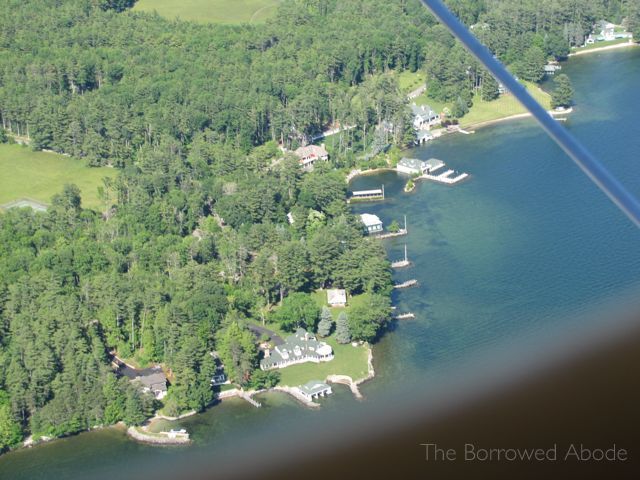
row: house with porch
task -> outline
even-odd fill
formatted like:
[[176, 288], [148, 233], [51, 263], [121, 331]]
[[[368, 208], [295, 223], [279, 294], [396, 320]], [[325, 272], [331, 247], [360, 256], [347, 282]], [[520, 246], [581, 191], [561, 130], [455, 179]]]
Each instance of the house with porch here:
[[413, 124], [414, 128], [419, 130], [422, 129], [428, 129], [438, 124], [441, 122], [440, 115], [435, 112], [429, 105], [423, 105], [419, 106], [414, 103], [411, 107], [412, 113], [414, 117]]
[[287, 337], [284, 343], [279, 345], [275, 346], [273, 350], [268, 349], [264, 351], [264, 357], [260, 362], [260, 369], [267, 370], [286, 367], [290, 365], [310, 362], [319, 363], [333, 360], [334, 356], [332, 347], [325, 342], [316, 340], [315, 335], [308, 333], [305, 329], [299, 328], [296, 333]]
[[309, 145], [296, 149], [294, 153], [299, 159], [300, 165], [306, 170], [312, 170], [315, 163], [319, 160], [326, 161], [329, 157], [327, 150], [325, 148], [325, 144], [319, 145]]

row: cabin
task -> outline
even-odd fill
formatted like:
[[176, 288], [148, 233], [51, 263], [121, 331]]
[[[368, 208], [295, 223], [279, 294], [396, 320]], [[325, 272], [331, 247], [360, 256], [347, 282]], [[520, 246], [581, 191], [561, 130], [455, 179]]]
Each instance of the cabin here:
[[161, 400], [167, 395], [167, 381], [164, 372], [159, 368], [155, 368], [153, 369], [147, 369], [139, 372], [141, 373], [132, 380], [142, 385], [142, 391], [144, 392], [153, 394], [156, 399]]
[[440, 123], [441, 121], [440, 116], [428, 105], [417, 106], [415, 103], [411, 107], [414, 118], [413, 123], [414, 128], [419, 130], [422, 129], [427, 129]]
[[325, 148], [325, 143], [320, 146], [314, 145], [309, 145], [296, 149], [294, 153], [299, 159], [300, 165], [306, 170], [312, 170], [314, 165], [316, 161], [320, 160], [324, 161], [328, 160], [329, 156]]
[[321, 396], [332, 394], [331, 386], [318, 380], [311, 380], [305, 384], [298, 387], [301, 394], [309, 401], [311, 401]]
[[299, 327], [296, 333], [287, 337], [284, 343], [279, 345], [275, 346], [273, 350], [265, 350], [264, 357], [260, 362], [260, 369], [267, 370], [286, 367], [290, 365], [310, 362], [319, 363], [333, 360], [334, 356], [332, 347], [323, 341], [318, 341], [314, 335]]
[[600, 39], [604, 41], [610, 41], [616, 39], [615, 32], [615, 25], [605, 20], [600, 20], [596, 25], [596, 29], [599, 33], [596, 39]]
[[334, 307], [345, 307], [347, 302], [346, 293], [345, 289], [327, 289], [327, 302], [329, 306]]
[[381, 233], [383, 229], [383, 224], [379, 217], [375, 215], [371, 214], [365, 214], [360, 215], [362, 223], [363, 223], [367, 233], [370, 234]]

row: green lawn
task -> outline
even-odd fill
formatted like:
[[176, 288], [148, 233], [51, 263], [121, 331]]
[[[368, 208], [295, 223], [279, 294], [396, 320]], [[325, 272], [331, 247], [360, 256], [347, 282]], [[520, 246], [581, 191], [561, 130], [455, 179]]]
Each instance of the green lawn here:
[[609, 41], [604, 41], [596, 42], [592, 44], [577, 48], [572, 48], [571, 51], [573, 53], [595, 49], [604, 47], [629, 42], [628, 38], [620, 38], [622, 39], [617, 39]]
[[222, 23], [226, 24], [247, 23], [260, 23], [274, 15], [281, 0], [139, 0], [132, 10], [155, 12], [162, 16], [173, 19], [178, 18], [185, 20], [203, 23]]
[[34, 152], [26, 146], [2, 144], [0, 148], [0, 205], [22, 198], [28, 198], [48, 204], [54, 194], [60, 192], [66, 183], [74, 183], [79, 187], [82, 193], [82, 206], [90, 208], [98, 208], [100, 204], [97, 193], [97, 187], [102, 185], [102, 179], [107, 176], [114, 177], [117, 173], [115, 169], [109, 168], [92, 168], [85, 166], [83, 161], [52, 153]]
[[368, 372], [368, 365], [367, 360], [369, 347], [366, 345], [354, 347], [350, 344], [342, 345], [337, 343], [333, 337], [328, 337], [325, 341], [330, 344], [334, 351], [334, 359], [328, 362], [322, 362], [318, 364], [310, 362], [302, 364], [289, 366], [278, 370], [281, 374], [280, 385], [289, 386], [297, 386], [302, 385], [311, 380], [323, 380], [329, 375], [336, 374], [350, 376], [354, 381], [367, 376]]
[[407, 94], [415, 90], [425, 83], [426, 77], [424, 73], [419, 71], [415, 72], [403, 71], [397, 74], [399, 88], [401, 92]]
[[[526, 113], [528, 111], [510, 94], [506, 94], [493, 101], [483, 101], [479, 95], [474, 98], [473, 105], [470, 110], [460, 121], [461, 127], [469, 127], [484, 122], [498, 119], [518, 114]], [[528, 82], [524, 82], [529, 92], [547, 110], [551, 109], [551, 99], [550, 95], [540, 89], [537, 85]]]

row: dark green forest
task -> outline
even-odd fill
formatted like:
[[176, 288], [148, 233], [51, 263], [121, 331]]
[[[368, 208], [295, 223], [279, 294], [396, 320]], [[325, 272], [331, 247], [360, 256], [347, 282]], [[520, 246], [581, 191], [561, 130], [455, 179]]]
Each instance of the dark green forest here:
[[[273, 308], [282, 302], [286, 312], [303, 309], [305, 294], [325, 286], [345, 287], [351, 294], [369, 293], [376, 308], [388, 312], [391, 275], [382, 245], [364, 236], [358, 219], [348, 212], [343, 169], [358, 162], [354, 145], [367, 139], [384, 119], [397, 126], [392, 142], [402, 146], [411, 127], [408, 106], [391, 71], [425, 69], [430, 91], [436, 98], [470, 103], [473, 89], [485, 76], [480, 67], [425, 10], [417, 0], [286, 0], [273, 20], [258, 26], [197, 25], [129, 11], [131, 0], [4, 0], [0, 6], [0, 117], [6, 136], [28, 139], [33, 149], [49, 149], [83, 159], [90, 165], [112, 165], [120, 174], [99, 189], [104, 205], [99, 212], [83, 208], [78, 188], [70, 184], [54, 198], [46, 214], [23, 209], [0, 214], [0, 450], [13, 445], [29, 434], [59, 436], [121, 421], [131, 425], [144, 421], [158, 406], [125, 379], [118, 379], [109, 364], [112, 352], [146, 363], [162, 363], [172, 376], [165, 411], [201, 410], [211, 403], [212, 350], [218, 351], [235, 383], [254, 386], [273, 381], [259, 371], [255, 339], [246, 328], [247, 322], [277, 322], [286, 331], [301, 323]], [[595, 21], [605, 18], [640, 29], [640, 6], [632, 0], [450, 0], [448, 5], [522, 78], [538, 80], [535, 66], [551, 57], [564, 58], [572, 45], [581, 44]], [[330, 125], [357, 125], [341, 134], [330, 162], [304, 174], [296, 158], [282, 154], [277, 143], [293, 149]], [[386, 324], [364, 311], [340, 323], [341, 334], [350, 339], [374, 341]], [[315, 328], [321, 314], [318, 310], [304, 325]]]

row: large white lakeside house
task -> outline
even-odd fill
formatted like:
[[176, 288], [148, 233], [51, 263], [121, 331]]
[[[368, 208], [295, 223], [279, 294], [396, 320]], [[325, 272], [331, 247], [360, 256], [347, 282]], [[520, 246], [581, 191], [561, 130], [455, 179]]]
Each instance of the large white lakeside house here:
[[286, 367], [286, 366], [308, 362], [320, 363], [333, 360], [334, 356], [333, 351], [331, 346], [324, 342], [318, 341], [314, 335], [309, 333], [300, 327], [294, 335], [287, 337], [284, 343], [275, 347], [274, 350], [265, 350], [265, 356], [260, 362], [260, 369], [267, 370]]

